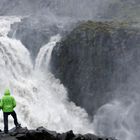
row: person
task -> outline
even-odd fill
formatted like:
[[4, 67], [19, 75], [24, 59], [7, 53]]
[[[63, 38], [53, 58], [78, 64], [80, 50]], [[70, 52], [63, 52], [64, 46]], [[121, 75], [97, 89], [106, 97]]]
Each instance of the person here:
[[8, 133], [8, 116], [11, 115], [13, 117], [15, 126], [16, 126], [16, 128], [20, 127], [20, 124], [18, 122], [16, 112], [15, 113], [14, 109], [16, 106], [16, 102], [13, 96], [10, 95], [10, 90], [8, 89], [6, 89], [4, 95], [0, 101], [0, 108], [1, 108], [3, 112], [4, 122], [4, 133]]

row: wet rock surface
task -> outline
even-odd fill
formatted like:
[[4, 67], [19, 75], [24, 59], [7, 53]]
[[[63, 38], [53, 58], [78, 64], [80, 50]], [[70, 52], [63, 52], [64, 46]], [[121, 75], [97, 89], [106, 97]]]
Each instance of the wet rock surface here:
[[128, 87], [123, 85], [128, 82], [128, 78], [132, 75], [129, 75], [139, 70], [140, 58], [140, 29], [132, 26], [129, 24], [124, 22], [120, 23], [114, 22], [99, 22], [87, 21], [89, 22], [82, 23], [77, 27], [59, 43], [56, 46], [53, 51], [51, 63], [52, 71], [57, 79], [58, 77], [68, 90], [70, 99], [80, 106], [86, 109], [89, 114], [94, 114], [99, 107], [113, 99], [114, 97], [120, 95], [114, 93], [117, 89], [121, 87], [121, 92], [125, 90], [126, 91]]
[[100, 137], [92, 134], [87, 134], [83, 135], [79, 134], [74, 134], [72, 130], [69, 131], [64, 133], [58, 133], [54, 131], [50, 131], [44, 128], [45, 127], [40, 127], [35, 130], [29, 130], [25, 127], [26, 128], [20, 128], [16, 129], [14, 128], [11, 130], [10, 130], [9, 134], [5, 134], [2, 132], [0, 132], [0, 140], [115, 140], [115, 138]]

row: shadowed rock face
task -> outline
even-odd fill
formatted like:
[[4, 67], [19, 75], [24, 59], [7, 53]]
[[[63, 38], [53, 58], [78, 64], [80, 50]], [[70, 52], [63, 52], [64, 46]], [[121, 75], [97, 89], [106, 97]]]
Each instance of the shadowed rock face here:
[[4, 133], [0, 132], [0, 139], [3, 140], [114, 140], [116, 139], [103, 137], [96, 136], [92, 134], [88, 134], [82, 135], [78, 134], [74, 134], [72, 130], [64, 133], [61, 133], [61, 134], [54, 131], [50, 131], [42, 127], [40, 127], [35, 130], [29, 130], [26, 128], [20, 128], [16, 130], [14, 129], [13, 128], [9, 134], [2, 134]]
[[67, 36], [59, 43], [56, 46], [53, 51], [51, 63], [52, 71], [56, 77], [60, 79], [67, 88], [69, 93], [69, 98], [77, 104], [85, 108], [88, 112], [90, 114], [94, 113], [99, 107], [107, 102], [116, 96], [113, 93], [118, 87], [127, 82], [127, 80], [131, 73], [137, 71], [140, 63], [140, 30], [129, 25], [125, 23], [101, 22], [93, 22], [91, 21], [81, 24], [76, 28]]

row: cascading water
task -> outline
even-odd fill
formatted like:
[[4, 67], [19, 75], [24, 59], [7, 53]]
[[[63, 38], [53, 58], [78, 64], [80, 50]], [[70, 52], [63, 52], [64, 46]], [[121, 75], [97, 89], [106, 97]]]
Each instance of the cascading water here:
[[[116, 137], [121, 140], [139, 140], [140, 137], [139, 132], [140, 127], [139, 98], [139, 93], [135, 93], [131, 91], [135, 95], [134, 97], [130, 96], [123, 100], [117, 99], [103, 106], [99, 109], [94, 117], [93, 124], [90, 124], [87, 113], [82, 109], [78, 107], [73, 103], [68, 101], [67, 95], [67, 91], [57, 78], [56, 80], [49, 70], [49, 64], [51, 56], [51, 52], [57, 41], [59, 41], [61, 37], [58, 35], [51, 37], [50, 42], [41, 48], [39, 52], [35, 62], [35, 66], [34, 67], [30, 58], [30, 54], [23, 44], [18, 40], [12, 39], [7, 36], [10, 29], [10, 25], [15, 22], [19, 22], [21, 18], [13, 17], [0, 17], [0, 78], [0, 96], [2, 96], [5, 88], [9, 87], [12, 93], [15, 97], [17, 101], [17, 106], [16, 110], [20, 121], [22, 125], [30, 128], [34, 128], [42, 125], [49, 129], [53, 130], [62, 131], [66, 131], [72, 128], [75, 132], [79, 132], [83, 133], [88, 132], [93, 132], [93, 128], [97, 134]], [[56, 20], [55, 14], [59, 17], [63, 16], [75, 18], [76, 20], [81, 19], [94, 19], [104, 15], [104, 9], [108, 10], [109, 4], [110, 2], [114, 13], [113, 15], [120, 12], [114, 10], [120, 9], [119, 6], [123, 9], [122, 5], [121, 0], [103, 0], [49, 0], [46, 1], [42, 0], [34, 0], [34, 3], [27, 1], [29, 0], [15, 1], [1, 0], [0, 5], [0, 14], [6, 13], [10, 15], [12, 13], [16, 15], [20, 13], [22, 15], [28, 15], [36, 13], [39, 17], [41, 12], [46, 14], [50, 20]], [[3, 129], [3, 117], [1, 111], [0, 120], [0, 128]], [[52, 16], [48, 16], [46, 13], [46, 9], [50, 12]], [[12, 119], [10, 117], [10, 124], [13, 125]], [[126, 15], [127, 11], [126, 10], [122, 16]], [[105, 13], [106, 17], [108, 12]], [[115, 2], [117, 3], [115, 8]], [[132, 2], [134, 1], [126, 0]], [[109, 14], [111, 13], [109, 10]]]
[[[56, 42], [60, 41], [61, 37], [59, 34], [58, 35], [51, 37], [50, 42], [41, 48], [39, 53], [38, 54], [37, 59], [36, 57], [35, 67], [36, 71], [38, 68], [38, 71], [41, 67], [45, 67], [49, 68], [49, 64], [51, 56], [52, 51], [54, 47], [56, 44]], [[41, 63], [46, 62], [45, 65], [44, 65]], [[47, 56], [47, 58], [45, 57]], [[45, 59], [46, 58], [46, 61]]]
[[[10, 87], [12, 93], [17, 101], [17, 106], [16, 111], [19, 119], [22, 125], [31, 128], [35, 128], [39, 126], [44, 126], [49, 129], [59, 131], [66, 131], [71, 129], [78, 133], [80, 133], [95, 132], [100, 135], [113, 136], [117, 137], [121, 140], [132, 140], [130, 139], [138, 140], [139, 135], [136, 118], [139, 118], [139, 113], [136, 115], [138, 103], [139, 98], [137, 96], [135, 99], [137, 103], [131, 102], [125, 104], [120, 101], [116, 100], [111, 103], [107, 104], [99, 109], [97, 113], [94, 117], [94, 121], [93, 124], [89, 122], [87, 113], [82, 108], [78, 107], [73, 103], [68, 101], [67, 92], [65, 88], [60, 82], [59, 80], [55, 78], [49, 70], [49, 64], [52, 50], [56, 43], [61, 39], [61, 35], [56, 35], [51, 37], [49, 43], [43, 46], [40, 50], [36, 59], [34, 68], [30, 58], [30, 54], [28, 50], [23, 45], [19, 40], [12, 39], [7, 36], [11, 24], [15, 22], [19, 22], [21, 18], [9, 17], [0, 17], [0, 24], [2, 28], [0, 30], [0, 59], [0, 96], [2, 97], [5, 88]], [[0, 128], [3, 129], [3, 117], [1, 111], [0, 124]], [[13, 121], [10, 117], [10, 125], [13, 126]]]
[[[16, 110], [20, 121], [23, 126], [27, 126], [30, 128], [34, 128], [40, 126], [44, 126], [52, 130], [62, 131], [66, 131], [71, 129], [77, 132], [85, 133], [88, 132], [93, 132], [89, 121], [88, 120], [88, 116], [86, 112], [82, 108], [78, 107], [73, 103], [68, 101], [67, 92], [63, 85], [52, 75], [48, 67], [47, 72], [43, 70], [43, 64], [46, 60], [47, 65], [45, 66], [49, 67], [49, 63], [51, 56], [51, 52], [57, 41], [59, 41], [61, 37], [58, 35], [51, 37], [50, 42], [41, 48], [37, 58], [35, 67], [33, 70], [33, 65], [30, 59], [30, 55], [28, 51], [22, 44], [19, 40], [11, 39], [7, 37], [7, 34], [10, 29], [10, 24], [14, 22], [20, 21], [20, 19], [12, 17], [7, 18], [1, 17], [0, 24], [3, 24], [4, 30], [2, 27], [0, 31], [1, 35], [0, 40], [0, 55], [1, 59], [0, 64], [0, 81], [1, 79], [0, 88], [0, 94], [2, 97], [3, 92], [6, 87], [10, 87], [10, 89], [17, 101], [17, 106]], [[3, 128], [2, 121], [2, 115], [1, 113], [0, 122], [0, 127]], [[11, 124], [12, 123], [12, 119], [10, 119]]]

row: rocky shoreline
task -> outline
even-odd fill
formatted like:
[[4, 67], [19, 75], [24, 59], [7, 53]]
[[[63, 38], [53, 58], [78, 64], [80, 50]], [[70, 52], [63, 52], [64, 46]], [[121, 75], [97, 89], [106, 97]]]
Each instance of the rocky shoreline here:
[[69, 131], [64, 133], [58, 133], [54, 131], [47, 130], [46, 128], [42, 127], [38, 127], [37, 129], [33, 130], [28, 130], [28, 128], [26, 127], [22, 128], [14, 129], [16, 128], [14, 128], [9, 131], [9, 134], [4, 134], [1, 130], [0, 135], [0, 140], [117, 140], [114, 138], [110, 138], [97, 136], [93, 134], [87, 134], [83, 135], [79, 134], [74, 134], [72, 130]]

